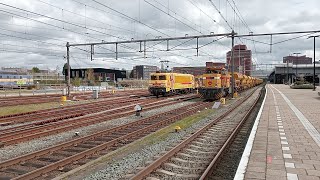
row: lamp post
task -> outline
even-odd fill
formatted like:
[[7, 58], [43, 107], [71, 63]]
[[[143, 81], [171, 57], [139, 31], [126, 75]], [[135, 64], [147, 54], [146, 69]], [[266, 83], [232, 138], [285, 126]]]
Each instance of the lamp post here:
[[313, 58], [314, 63], [313, 61], [314, 66], [313, 81], [313, 90], [314, 92], [316, 88], [315, 83], [315, 49], [316, 51], [315, 47], [316, 43], [315, 41], [316, 37], [319, 37], [320, 35], [316, 35], [318, 36], [309, 36], [308, 39], [311, 38], [315, 39], [314, 40], [314, 60]]
[[292, 53], [296, 55], [296, 80], [297, 82], [298, 73], [297, 69], [298, 59], [298, 55], [302, 53]]

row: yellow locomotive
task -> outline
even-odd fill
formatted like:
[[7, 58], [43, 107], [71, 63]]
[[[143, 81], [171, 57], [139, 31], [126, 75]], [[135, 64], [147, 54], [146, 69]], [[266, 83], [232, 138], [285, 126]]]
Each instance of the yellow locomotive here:
[[194, 76], [190, 74], [170, 73], [164, 73], [158, 72], [156, 73], [151, 73], [151, 79], [149, 82], [149, 92], [154, 95], [158, 97], [160, 95], [164, 95], [162, 96], [178, 93], [186, 93], [194, 91], [195, 87], [195, 81]]
[[227, 95], [231, 92], [231, 79], [234, 79], [235, 83], [235, 92], [237, 92], [248, 89], [263, 83], [262, 79], [252, 77], [240, 74], [235, 72], [233, 75], [229, 72], [229, 73], [222, 67], [207, 67], [206, 70], [206, 74], [202, 74], [202, 81], [203, 81], [202, 85], [198, 89], [200, 94], [202, 98], [209, 100], [214, 100], [219, 99]]
[[223, 67], [209, 67], [207, 68], [206, 69], [206, 74], [203, 74], [202, 77], [203, 82], [201, 88], [200, 86], [198, 90], [202, 97], [209, 100], [218, 99], [222, 97], [227, 95], [229, 93], [230, 83], [230, 79], [231, 77], [226, 71]]

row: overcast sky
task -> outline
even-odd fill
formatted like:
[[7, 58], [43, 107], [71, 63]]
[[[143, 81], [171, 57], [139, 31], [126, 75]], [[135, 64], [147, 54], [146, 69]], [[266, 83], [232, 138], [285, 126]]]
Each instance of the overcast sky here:
[[[215, 33], [230, 33], [232, 28], [239, 34], [280, 32], [295, 31], [320, 30], [319, 12], [320, 0], [286, 0], [276, 1], [254, 0], [130, 0], [110, 0], [106, 1], [98, 0], [0, 0], [0, 41], [1, 67], [31, 67], [36, 66], [43, 69], [61, 69], [65, 62], [66, 48], [66, 42], [75, 43], [83, 43], [107, 41], [116, 41], [136, 39], [144, 39], [162, 37], [173, 37], [189, 35], [197, 35]], [[217, 39], [215, 38], [199, 39], [200, 53], [196, 57], [196, 41], [174, 41], [170, 42], [171, 51], [166, 51], [166, 41], [156, 45], [154, 42], [147, 43], [147, 49], [146, 58], [140, 53], [138, 44], [127, 44], [118, 47], [119, 59], [115, 61], [115, 45], [95, 46], [94, 61], [90, 60], [89, 47], [71, 48], [71, 67], [96, 67], [130, 69], [135, 65], [143, 64], [160, 66], [159, 60], [170, 60], [169, 66], [204, 66], [206, 61], [214, 61], [225, 62], [227, 52], [231, 46], [231, 38], [223, 38], [217, 42], [209, 43]], [[243, 39], [235, 38], [235, 44], [246, 44], [252, 50], [255, 64], [278, 63], [282, 61], [282, 57], [297, 52], [313, 57], [313, 40], [307, 39], [308, 34], [300, 38], [274, 45], [270, 54], [270, 36], [258, 37]], [[286, 36], [273, 36], [272, 41], [274, 43], [302, 35], [288, 35]], [[316, 59], [320, 60], [320, 54], [318, 50]], [[257, 40], [254, 44], [251, 40]]]

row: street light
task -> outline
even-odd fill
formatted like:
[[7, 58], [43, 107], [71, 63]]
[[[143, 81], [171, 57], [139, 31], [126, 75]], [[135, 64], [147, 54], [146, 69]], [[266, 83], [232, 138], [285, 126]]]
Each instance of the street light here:
[[314, 85], [313, 90], [314, 92], [316, 88], [315, 83], [315, 45], [316, 45], [315, 41], [316, 37], [319, 37], [320, 35], [316, 35], [318, 36], [309, 36], [308, 39], [311, 38], [315, 39], [314, 40], [314, 60], [313, 58], [314, 62], [314, 66], [313, 81], [313, 87]]
[[297, 69], [298, 59], [298, 55], [302, 53], [294, 53], [292, 54], [297, 55], [296, 58], [297, 56], [296, 63], [296, 82], [297, 80], [297, 75], [298, 77]]

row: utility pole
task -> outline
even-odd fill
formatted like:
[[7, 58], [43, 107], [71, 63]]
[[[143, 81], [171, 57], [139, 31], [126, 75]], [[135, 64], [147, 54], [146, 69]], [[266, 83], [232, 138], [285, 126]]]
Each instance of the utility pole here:
[[68, 75], [67, 80], [67, 96], [70, 96], [70, 83], [71, 85], [70, 80], [71, 73], [70, 70], [71, 72], [70, 67], [70, 63], [69, 50], [69, 46], [70, 48], [69, 43], [68, 41], [66, 45], [67, 49], [67, 66], [68, 70], [67, 71]]
[[288, 85], [289, 83], [289, 69], [288, 65], [289, 63], [287, 59], [287, 79], [286, 77], [287, 81]]
[[234, 53], [233, 49], [234, 45], [234, 35], [235, 33], [232, 29], [232, 33], [231, 37], [232, 41], [231, 58], [232, 65], [231, 69], [232, 73], [230, 74], [232, 74], [231, 83], [232, 83], [231, 88], [232, 98], [234, 98], [234, 90], [235, 86], [234, 71]]
[[302, 53], [292, 53], [296, 55], [296, 76], [295, 74], [296, 78], [296, 82], [297, 81], [298, 73], [297, 65], [298, 63], [298, 55]]
[[313, 61], [314, 67], [313, 71], [314, 69], [313, 76], [313, 91], [317, 90], [316, 89], [315, 80], [315, 68], [316, 54], [316, 40], [315, 42], [316, 38], [316, 37], [320, 37], [320, 35], [316, 35], [318, 36], [309, 36], [308, 39], [313, 37], [314, 41], [314, 58]]
[[[316, 36], [314, 36], [313, 39], [313, 91], [317, 90], [316, 89]], [[319, 37], [318, 35], [317, 37]]]

